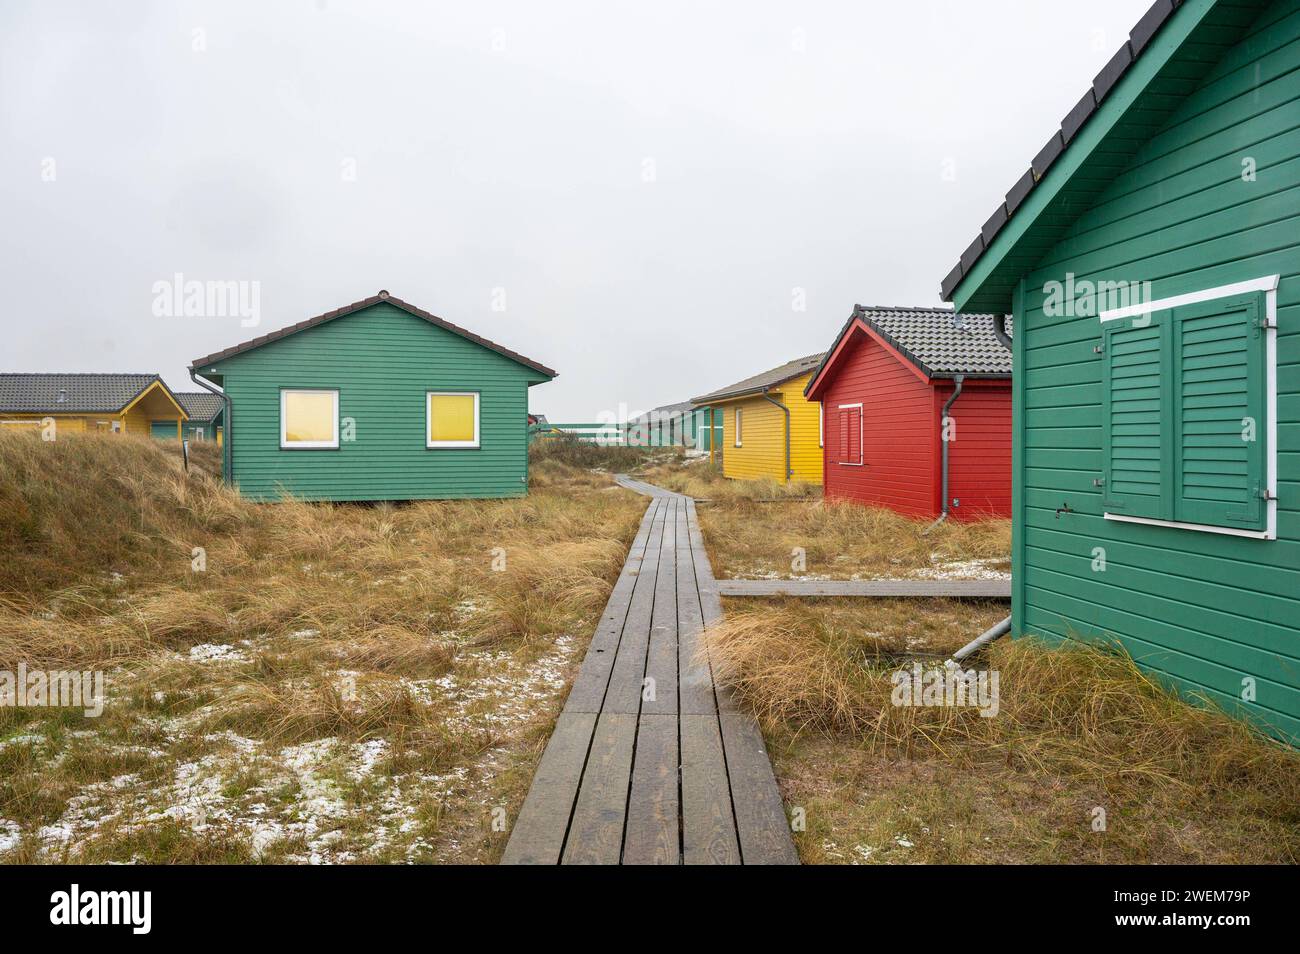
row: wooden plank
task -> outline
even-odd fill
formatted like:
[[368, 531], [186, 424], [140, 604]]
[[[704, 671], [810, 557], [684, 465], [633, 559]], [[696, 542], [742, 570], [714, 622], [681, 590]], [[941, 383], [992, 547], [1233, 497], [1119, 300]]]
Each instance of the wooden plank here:
[[713, 574], [699, 525], [694, 501], [688, 501], [687, 507], [690, 524], [689, 531], [695, 566], [704, 624], [706, 628], [715, 624], [721, 620], [723, 613], [718, 586]]
[[502, 860], [502, 864], [559, 864], [571, 813], [596, 723], [595, 713], [562, 713], [538, 765], [530, 790], [515, 822]]
[[618, 864], [620, 860], [637, 722], [637, 716], [603, 712], [598, 717], [563, 855], [564, 864]]
[[623, 473], [615, 476], [615, 481], [618, 485], [643, 495], [658, 498], [681, 498], [685, 496], [641, 481], [634, 480]]
[[752, 717], [745, 713], [725, 710], [719, 715], [742, 854], [745, 864], [798, 864], [799, 860], [791, 837], [787, 816], [759, 728]]
[[702, 609], [696, 575], [695, 555], [691, 546], [690, 533], [689, 504], [678, 507], [677, 522], [677, 569], [679, 670], [679, 708], [682, 713], [709, 714], [716, 712], [716, 706], [711, 669], [707, 659], [701, 652], [703, 623]]
[[681, 714], [680, 719], [681, 743], [681, 799], [683, 858], [685, 864], [740, 864], [742, 859], [732, 807], [732, 801], [722, 740], [717, 715]]
[[679, 786], [678, 726], [675, 713], [643, 714], [639, 717], [622, 858], [624, 864], [680, 864], [679, 816], [678, 790]]
[[638, 577], [621, 638], [616, 651], [608, 687], [601, 710], [635, 715], [640, 713], [642, 688], [652, 621], [659, 560], [666, 517], [667, 506], [661, 506], [656, 513], [649, 537], [646, 554]]
[[[701, 605], [703, 624], [706, 629], [719, 623], [723, 617], [723, 609], [718, 588], [703, 540], [694, 501], [688, 499], [687, 506], [689, 525], [689, 533], [696, 572], [698, 592]], [[714, 682], [716, 706], [720, 709], [735, 709], [736, 705], [732, 693]]]
[[678, 637], [676, 519], [679, 508], [678, 500], [668, 500], [658, 566], [654, 603], [641, 699], [640, 712], [668, 713], [676, 712], [678, 707]]
[[629, 556], [612, 591], [604, 612], [591, 641], [565, 705], [565, 712], [598, 712], [604, 700], [617, 649], [630, 607], [632, 595], [644, 561], [654, 519], [663, 502], [655, 500], [650, 502], [629, 552]]
[[716, 587], [720, 595], [751, 597], [786, 596], [809, 597], [871, 597], [876, 598], [921, 597], [1011, 599], [1011, 580], [896, 580], [827, 581], [811, 580], [733, 580], [717, 580]]

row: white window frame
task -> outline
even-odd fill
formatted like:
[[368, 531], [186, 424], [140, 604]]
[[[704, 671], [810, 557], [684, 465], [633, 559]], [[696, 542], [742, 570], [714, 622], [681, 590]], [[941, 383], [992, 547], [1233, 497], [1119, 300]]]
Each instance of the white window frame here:
[[737, 448], [743, 447], [742, 433], [743, 417], [743, 408], [738, 407], [733, 409], [734, 413], [734, 425], [733, 446]]
[[1263, 292], [1265, 296], [1266, 326], [1263, 330], [1265, 337], [1265, 361], [1267, 422], [1265, 455], [1268, 498], [1265, 502], [1266, 512], [1265, 530], [1260, 531], [1133, 516], [1104, 512], [1103, 517], [1109, 521], [1140, 524], [1198, 531], [1207, 533], [1267, 540], [1277, 540], [1278, 471], [1277, 456], [1278, 441], [1277, 430], [1277, 291], [1280, 275], [1273, 275], [1120, 308], [1101, 311], [1099, 319], [1102, 323], [1244, 294]]
[[[479, 391], [470, 391], [427, 390], [425, 396], [425, 410], [426, 414], [425, 433], [427, 449], [475, 449], [480, 447], [480, 410], [481, 404]], [[430, 439], [430, 427], [431, 403], [430, 398], [434, 396], [472, 396], [474, 400], [474, 438], [469, 441], [434, 441]]]
[[[314, 450], [339, 448], [339, 390], [320, 388], [280, 388], [280, 448], [286, 450]], [[285, 397], [290, 394], [329, 394], [332, 398], [333, 438], [329, 441], [288, 441], [286, 435], [286, 416]]]
[[819, 448], [824, 448], [824, 405], [822, 402], [818, 402], [819, 412]]
[[859, 458], [856, 462], [844, 461], [837, 462], [842, 466], [861, 467], [865, 465], [865, 453], [864, 440], [865, 434], [863, 416], [863, 405], [860, 401], [856, 403], [846, 404], [839, 405], [839, 410], [857, 409], [859, 413]]

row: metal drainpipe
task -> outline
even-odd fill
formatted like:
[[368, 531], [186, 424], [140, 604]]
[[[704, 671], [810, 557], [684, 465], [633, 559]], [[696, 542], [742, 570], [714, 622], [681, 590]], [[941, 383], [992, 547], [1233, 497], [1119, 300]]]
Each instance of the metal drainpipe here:
[[788, 407], [770, 396], [769, 392], [765, 389], [761, 395], [765, 400], [781, 409], [785, 417], [785, 466], [787, 483], [792, 479], [793, 475], [791, 464], [791, 413]]
[[189, 367], [189, 374], [193, 382], [222, 399], [224, 404], [223, 423], [223, 464], [222, 481], [231, 485], [231, 474], [233, 458], [231, 437], [232, 401], [225, 392], [216, 390], [214, 386], [198, 377], [194, 368]]
[[1009, 616], [953, 654], [946, 664], [947, 668], [952, 668], [980, 649], [1009, 632], [1011, 628], [1011, 617]]
[[995, 314], [993, 320], [993, 332], [996, 339], [1008, 350], [1012, 350], [1012, 341], [1005, 329], [1006, 315], [1002, 314]]
[[941, 490], [942, 494], [941, 503], [941, 514], [923, 533], [928, 533], [947, 519], [950, 512], [949, 481], [949, 441], [944, 438], [943, 431], [951, 408], [962, 392], [964, 381], [964, 375], [958, 375], [954, 378], [955, 386], [954, 391], [943, 407], [939, 424], [941, 432]]

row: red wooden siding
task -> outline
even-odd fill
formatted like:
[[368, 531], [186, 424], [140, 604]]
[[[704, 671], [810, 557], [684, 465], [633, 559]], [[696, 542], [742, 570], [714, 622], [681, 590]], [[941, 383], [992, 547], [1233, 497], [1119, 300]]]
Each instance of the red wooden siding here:
[[[932, 390], [917, 373], [864, 333], [856, 333], [837, 360], [835, 375], [823, 394], [827, 434], [836, 438], [825, 442], [825, 496], [829, 499], [847, 499], [890, 508], [907, 515], [926, 516], [934, 513], [938, 495], [933, 463], [938, 439], [932, 402]], [[863, 466], [852, 466], [845, 458], [856, 461], [856, 433], [851, 440], [847, 456], [841, 451], [841, 429], [850, 414], [858, 410], [841, 411], [841, 405], [862, 404]]]
[[[851, 331], [829, 363], [821, 389], [827, 438], [824, 450], [824, 491], [827, 499], [852, 500], [923, 518], [937, 517], [942, 508], [940, 423], [944, 406], [955, 386], [950, 379], [927, 379], [918, 367], [859, 327]], [[976, 519], [1011, 515], [1011, 386], [1009, 381], [968, 379], [951, 413], [957, 427], [950, 448], [949, 496], [960, 503], [950, 512], [953, 519]]]
[[[954, 519], [974, 519], [994, 516], [1011, 517], [1011, 421], [1012, 411], [1010, 382], [967, 380], [959, 397], [950, 412], [955, 424], [954, 439], [949, 445], [950, 466], [949, 495], [960, 503], [950, 514]], [[952, 384], [943, 380], [934, 388], [936, 421], [941, 417], [943, 405], [952, 394]]]

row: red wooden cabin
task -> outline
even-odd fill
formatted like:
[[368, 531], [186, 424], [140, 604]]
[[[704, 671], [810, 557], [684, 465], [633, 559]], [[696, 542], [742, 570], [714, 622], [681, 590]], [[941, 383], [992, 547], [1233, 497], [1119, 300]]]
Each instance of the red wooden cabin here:
[[[805, 396], [822, 403], [824, 428], [824, 490], [826, 499], [847, 499], [889, 508], [912, 517], [938, 517], [944, 510], [944, 445], [948, 452], [947, 498], [952, 519], [1011, 516], [1012, 404], [1011, 353], [995, 336], [992, 315], [954, 315], [951, 310], [918, 308], [856, 308], [807, 386]], [[948, 439], [944, 440], [944, 410], [950, 400]]]

